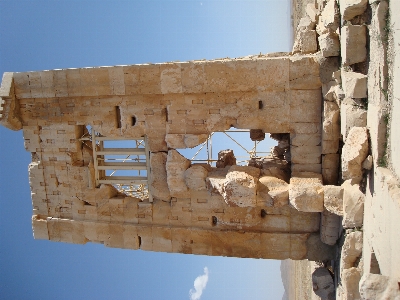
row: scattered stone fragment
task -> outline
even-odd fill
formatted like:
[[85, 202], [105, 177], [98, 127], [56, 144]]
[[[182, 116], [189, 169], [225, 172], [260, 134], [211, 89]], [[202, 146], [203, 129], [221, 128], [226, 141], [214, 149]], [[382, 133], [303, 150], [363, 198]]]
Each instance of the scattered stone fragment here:
[[361, 74], [362, 73], [350, 72], [343, 72], [341, 73], [342, 79], [342, 83], [343, 87], [346, 97], [353, 98], [363, 98], [367, 97], [367, 75]]
[[318, 39], [321, 52], [324, 57], [338, 56], [340, 53], [340, 47], [339, 36], [335, 33], [330, 31], [327, 33], [319, 36]]
[[361, 299], [385, 299], [400, 300], [400, 291], [398, 282], [392, 278], [378, 274], [365, 273], [362, 277], [359, 284], [359, 290]]
[[354, 267], [354, 263], [356, 262], [357, 258], [359, 258], [362, 252], [363, 242], [363, 233], [360, 231], [355, 231], [347, 234], [341, 251], [341, 261], [340, 263], [341, 269], [348, 269]]
[[324, 188], [324, 206], [326, 210], [339, 216], [343, 216], [343, 186], [325, 185]]
[[354, 18], [356, 16], [360, 15], [366, 10], [368, 2], [368, 0], [341, 0], [339, 1], [340, 5], [340, 11], [341, 15], [344, 20], [350, 20]]
[[361, 62], [365, 61], [367, 56], [366, 43], [366, 25], [347, 25], [342, 27], [341, 34], [341, 51], [342, 61], [345, 66], [350, 65]]
[[364, 208], [365, 196], [360, 190], [358, 184], [354, 184], [350, 181], [352, 180], [348, 180], [343, 183], [342, 187], [344, 188], [343, 199], [343, 219], [342, 224], [344, 228], [348, 228], [361, 227], [363, 223]]
[[322, 299], [333, 300], [335, 299], [335, 291], [333, 279], [331, 274], [328, 269], [324, 268], [325, 267], [320, 267], [315, 270], [312, 274], [312, 279], [313, 289], [314, 293]]

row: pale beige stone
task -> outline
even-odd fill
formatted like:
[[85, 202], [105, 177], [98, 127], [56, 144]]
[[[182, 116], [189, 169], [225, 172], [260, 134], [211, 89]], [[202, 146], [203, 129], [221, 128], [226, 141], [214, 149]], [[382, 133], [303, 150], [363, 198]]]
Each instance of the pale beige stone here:
[[343, 87], [346, 97], [353, 98], [363, 98], [367, 97], [367, 75], [365, 75], [360, 73], [352, 72], [346, 72], [342, 71], [341, 73], [342, 79], [342, 83]]
[[393, 278], [379, 274], [365, 273], [367, 274], [363, 274], [359, 283], [359, 290], [361, 299], [385, 299], [390, 300], [388, 299], [399, 300], [400, 298], [400, 292], [397, 280]]
[[259, 178], [259, 182], [257, 188], [257, 204], [261, 203], [265, 203], [267, 205], [277, 207], [288, 205], [289, 203], [288, 184], [284, 181], [275, 177], [268, 176], [264, 176]]
[[342, 27], [341, 34], [341, 51], [342, 61], [344, 65], [351, 65], [357, 63], [362, 62], [366, 60], [367, 53], [366, 46], [366, 25], [347, 25]]
[[344, 20], [350, 20], [357, 16], [361, 14], [366, 10], [368, 2], [368, 0], [341, 0], [339, 1], [340, 7], [340, 12]]
[[187, 159], [181, 155], [178, 151], [174, 150], [169, 150], [166, 163], [166, 167], [168, 187], [170, 191], [171, 197], [179, 197], [184, 198], [189, 197], [189, 193], [188, 188], [185, 181], [185, 172], [191, 164], [190, 160]]
[[354, 300], [361, 299], [360, 294], [358, 288], [361, 277], [360, 271], [356, 268], [352, 267], [354, 268], [344, 269], [341, 275], [341, 279], [343, 288], [342, 300]]
[[324, 185], [324, 208], [330, 212], [339, 216], [343, 216], [343, 193], [344, 191], [342, 186], [326, 185]]
[[337, 240], [338, 240], [340, 231], [340, 217], [337, 215], [328, 211], [328, 210], [324, 209], [324, 210], [321, 214], [321, 220], [320, 231], [321, 241], [326, 244], [329, 245], [335, 245]]
[[226, 176], [226, 178], [223, 184], [223, 196], [226, 203], [231, 206], [246, 207], [255, 207], [257, 202], [256, 195], [257, 189], [258, 177], [260, 172], [259, 169], [251, 167], [231, 166]]
[[355, 231], [346, 234], [344, 243], [342, 247], [341, 254], [341, 258], [340, 265], [341, 269], [348, 269], [354, 267], [354, 264], [358, 258], [359, 258], [362, 253], [363, 243], [363, 233], [360, 231]]
[[324, 101], [324, 107], [322, 137], [322, 154], [332, 154], [337, 153], [339, 148], [340, 126], [339, 122], [340, 118], [340, 111], [338, 105], [334, 102]]
[[167, 154], [162, 152], [156, 153], [150, 153], [150, 165], [152, 172], [149, 178], [149, 190], [153, 197], [163, 200], [169, 200], [171, 196], [168, 186], [167, 179], [166, 165], [167, 159]]
[[339, 56], [340, 52], [340, 47], [339, 36], [335, 33], [330, 31], [327, 33], [319, 36], [318, 39], [319, 45], [321, 52], [324, 57]]
[[333, 31], [334, 31], [338, 28], [339, 24], [339, 9], [335, 0], [328, 0], [322, 12], [320, 17], [321, 23], [322, 26]]
[[315, 4], [311, 3], [308, 3], [306, 6], [306, 13], [308, 17], [309, 17], [312, 22], [316, 22], [318, 19], [319, 12], [318, 11]]
[[342, 184], [344, 190], [343, 195], [343, 219], [342, 223], [344, 228], [348, 228], [361, 227], [363, 224], [364, 209], [365, 195], [361, 192], [359, 188], [360, 188], [358, 184], [353, 184], [349, 179]]
[[187, 169], [184, 173], [186, 185], [187, 185], [189, 189], [198, 190], [205, 190], [207, 189], [206, 182], [208, 171], [206, 168], [200, 165], [192, 165], [191, 167]]
[[368, 135], [366, 127], [354, 127], [351, 128], [347, 137], [346, 142], [342, 150], [342, 176], [344, 180], [350, 179], [361, 180], [362, 174], [362, 163], [368, 155]]
[[367, 111], [359, 106], [354, 100], [346, 98], [342, 101], [340, 110], [341, 124], [341, 132], [344, 143], [351, 128], [356, 127], [366, 127], [367, 123]]
[[305, 54], [314, 53], [316, 52], [318, 47], [317, 42], [317, 34], [315, 30], [305, 30], [303, 31], [298, 31], [294, 44], [292, 52], [295, 53], [300, 53]]
[[323, 204], [324, 200], [323, 193], [322, 180], [318, 178], [296, 177], [292, 177], [290, 180], [289, 194], [289, 198], [290, 202], [297, 210], [305, 212], [323, 212]]

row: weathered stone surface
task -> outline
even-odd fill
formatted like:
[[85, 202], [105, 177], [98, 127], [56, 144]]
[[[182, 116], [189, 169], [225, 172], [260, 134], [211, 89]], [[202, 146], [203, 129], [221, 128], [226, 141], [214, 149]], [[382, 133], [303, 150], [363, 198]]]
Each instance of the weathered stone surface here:
[[395, 279], [385, 276], [379, 274], [375, 274], [367, 273], [362, 276], [359, 285], [359, 290], [361, 298], [366, 300], [381, 299], [389, 300], [390, 299], [396, 300], [400, 300], [400, 291], [398, 283]]
[[323, 299], [332, 300], [336, 299], [335, 298], [335, 291], [333, 279], [331, 274], [328, 269], [327, 269], [323, 267], [318, 267], [312, 274], [312, 278], [313, 290], [315, 294]]
[[195, 190], [199, 190], [199, 191], [207, 189], [206, 182], [208, 171], [206, 168], [200, 165], [192, 165], [191, 167], [187, 169], [184, 173], [186, 185], [187, 185], [189, 189]]
[[223, 185], [225, 181], [227, 173], [230, 167], [228, 166], [224, 168], [214, 168], [210, 171], [209, 172], [207, 178], [206, 177], [206, 182], [208, 190], [212, 193], [217, 193], [221, 195], [223, 194]]
[[166, 163], [167, 179], [169, 189], [172, 197], [177, 197], [184, 198], [189, 197], [189, 193], [188, 188], [185, 181], [185, 172], [189, 167], [192, 162], [181, 155], [178, 151], [174, 150], [169, 150]]
[[308, 3], [305, 10], [307, 15], [310, 19], [311, 21], [315, 23], [318, 19], [319, 12], [318, 11], [314, 3]]
[[367, 56], [366, 43], [366, 25], [347, 25], [342, 27], [341, 34], [341, 51], [342, 61], [344, 65], [350, 65], [361, 62], [365, 61]]
[[162, 152], [156, 153], [150, 153], [150, 166], [152, 170], [151, 176], [149, 176], [149, 192], [156, 198], [163, 200], [170, 200], [170, 196], [171, 197], [167, 182], [167, 175], [166, 168], [167, 154]]
[[352, 184], [350, 180], [346, 180], [342, 185], [344, 190], [343, 197], [343, 219], [342, 223], [344, 228], [348, 228], [361, 227], [363, 223], [364, 207], [365, 196], [360, 190], [358, 184]]
[[317, 42], [317, 34], [315, 30], [302, 30], [297, 32], [296, 38], [294, 43], [292, 52], [295, 53], [300, 53], [305, 54], [314, 53], [316, 52], [318, 47]]
[[368, 2], [368, 0], [341, 0], [339, 1], [340, 5], [340, 12], [344, 20], [350, 20], [354, 18], [356, 16], [361, 14], [366, 10]]
[[315, 57], [309, 56], [293, 56], [290, 58], [289, 69], [289, 85], [290, 89], [295, 90], [311, 90], [321, 88], [320, 69], [319, 71], [320, 64]]
[[293, 177], [290, 179], [289, 196], [290, 203], [294, 206], [297, 210], [305, 212], [323, 212], [323, 199], [324, 201], [323, 193], [322, 180], [310, 173], [310, 177], [306, 178], [297, 177]]
[[367, 75], [361, 74], [362, 73], [350, 72], [346, 72], [342, 71], [341, 73], [342, 79], [342, 84], [346, 97], [353, 98], [363, 98], [367, 97]]
[[310, 17], [306, 16], [300, 19], [299, 24], [297, 28], [298, 31], [301, 31], [314, 30], [315, 28], [316, 23], [311, 20]]
[[341, 279], [342, 285], [343, 290], [342, 299], [351, 300], [355, 299], [353, 300], [361, 299], [358, 287], [359, 286], [359, 282], [361, 278], [360, 271], [356, 268], [352, 268], [348, 269], [344, 269], [341, 275]]
[[339, 237], [340, 227], [340, 217], [337, 215], [328, 211], [328, 210], [324, 209], [324, 210], [321, 214], [321, 220], [320, 231], [321, 241], [326, 244], [329, 245], [335, 245]]
[[339, 56], [340, 52], [340, 47], [339, 36], [335, 33], [330, 31], [327, 33], [319, 36], [318, 39], [321, 52], [324, 57]]
[[167, 134], [165, 138], [168, 147], [171, 148], [177, 149], [192, 148], [197, 146], [206, 141], [209, 136], [208, 134]]
[[340, 126], [339, 122], [340, 118], [340, 111], [338, 106], [336, 102], [324, 101], [323, 127], [322, 134], [322, 154], [333, 154], [338, 152], [339, 144], [340, 130]]
[[236, 158], [234, 155], [233, 150], [227, 149], [229, 150], [223, 150], [218, 153], [218, 160], [216, 163], [216, 167], [219, 168], [224, 168], [227, 166], [236, 165]]
[[355, 231], [347, 234], [341, 251], [341, 261], [340, 263], [341, 269], [348, 269], [354, 267], [354, 264], [356, 261], [360, 256], [362, 252], [363, 244], [363, 233], [360, 231]]
[[251, 167], [231, 166], [226, 176], [226, 179], [223, 184], [223, 191], [222, 195], [225, 201], [229, 206], [237, 207], [255, 207], [257, 203], [256, 196], [257, 186], [259, 173], [260, 173], [259, 169]]
[[346, 98], [342, 101], [341, 106], [340, 112], [341, 120], [341, 132], [344, 143], [351, 128], [356, 127], [366, 127], [367, 123], [367, 111], [359, 106], [353, 99]]
[[275, 177], [269, 176], [264, 176], [259, 179], [259, 182], [257, 188], [257, 204], [265, 203], [265, 204], [270, 206], [279, 207], [284, 206], [289, 204], [289, 197], [288, 188], [289, 188], [288, 184], [284, 181]]
[[344, 191], [342, 186], [326, 185], [324, 185], [324, 205], [325, 209], [332, 213], [337, 215], [339, 216], [343, 216], [343, 193]]
[[323, 34], [327, 32], [327, 30], [336, 31], [336, 30], [339, 26], [339, 9], [335, 0], [329, 0], [324, 8], [319, 19], [320, 19], [320, 21], [317, 27], [319, 27], [319, 35]]
[[342, 176], [344, 180], [350, 179], [361, 180], [362, 174], [362, 163], [368, 155], [368, 135], [366, 127], [352, 127], [346, 139], [346, 142], [342, 150]]

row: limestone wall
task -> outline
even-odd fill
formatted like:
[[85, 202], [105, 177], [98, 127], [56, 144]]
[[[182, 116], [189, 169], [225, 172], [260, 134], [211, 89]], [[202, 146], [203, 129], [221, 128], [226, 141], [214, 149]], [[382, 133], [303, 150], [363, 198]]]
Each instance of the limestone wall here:
[[[321, 94], [318, 64], [312, 56], [255, 57], [206, 61], [45, 71], [12, 74], [12, 94], [5, 108], [17, 105], [16, 115], [23, 127], [26, 150], [32, 152], [32, 162], [29, 167], [33, 206], [34, 237], [75, 243], [100, 242], [107, 246], [158, 251], [260, 258], [301, 259], [308, 257], [307, 242], [311, 233], [319, 231], [319, 212], [300, 212], [289, 205], [288, 188], [284, 186], [270, 194], [260, 191], [259, 179], [265, 176], [259, 169], [250, 167], [218, 169], [193, 165], [173, 149], [193, 147], [203, 142], [211, 132], [226, 130], [230, 128], [257, 129], [270, 133], [290, 133], [292, 171], [321, 173]], [[149, 189], [154, 201], [150, 202], [128, 197], [109, 185], [96, 186], [94, 178], [93, 155], [91, 148], [80, 139], [86, 131], [86, 125], [92, 126], [97, 133], [112, 138], [147, 138], [150, 164]], [[252, 186], [242, 187], [230, 179], [230, 173], [254, 181]], [[7, 113], [3, 115], [3, 124], [8, 122]], [[267, 179], [263, 184], [273, 190]]]

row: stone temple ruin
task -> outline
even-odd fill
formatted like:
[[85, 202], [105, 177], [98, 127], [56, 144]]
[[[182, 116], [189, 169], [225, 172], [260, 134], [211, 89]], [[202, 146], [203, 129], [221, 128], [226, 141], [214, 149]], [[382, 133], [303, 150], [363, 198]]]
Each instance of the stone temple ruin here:
[[[339, 217], [326, 210], [324, 202], [341, 198], [342, 188], [333, 186], [338, 182], [339, 151], [338, 118], [333, 111], [328, 122], [324, 122], [322, 110], [330, 114], [329, 105], [322, 102], [320, 64], [314, 55], [289, 56], [279, 53], [234, 59], [58, 70], [4, 74], [1, 87], [1, 124], [13, 130], [23, 130], [25, 149], [33, 154], [29, 170], [33, 209], [32, 225], [35, 238], [72, 243], [97, 242], [110, 247], [193, 254], [275, 259], [316, 260], [331, 259], [338, 235]], [[176, 149], [191, 148], [206, 142], [213, 132], [225, 131], [231, 128], [248, 129], [253, 140], [260, 140], [267, 133], [280, 142], [274, 158], [251, 159], [247, 166], [236, 165], [232, 153], [222, 151], [216, 167], [206, 163], [196, 163], [182, 156]], [[120, 141], [130, 141], [130, 147], [116, 147]], [[280, 167], [285, 164], [289, 166], [287, 173]], [[119, 169], [124, 176], [113, 175]]]

